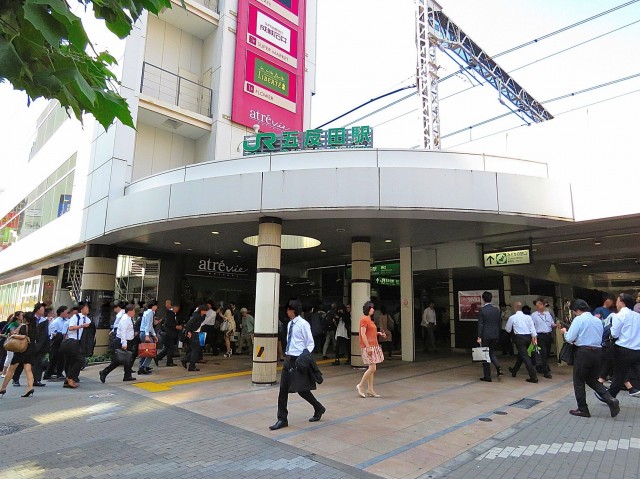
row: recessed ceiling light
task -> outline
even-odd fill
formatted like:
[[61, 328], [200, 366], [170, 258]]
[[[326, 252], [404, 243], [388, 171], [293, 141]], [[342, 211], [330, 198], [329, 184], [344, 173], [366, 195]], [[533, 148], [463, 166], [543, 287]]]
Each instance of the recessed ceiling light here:
[[589, 265], [585, 264], [582, 264], [582, 267], [586, 267]]
[[320, 251], [321, 253], [325, 253], [328, 251], [324, 249], [321, 249]]
[[220, 233], [217, 231], [212, 231], [211, 234], [215, 235], [219, 235]]
[[235, 249], [231, 251], [234, 253], [238, 253], [238, 251], [239, 250]]
[[342, 233], [346, 231], [344, 228], [338, 228], [337, 227], [336, 232]]
[[192, 248], [187, 248], [187, 251], [192, 251]]
[[597, 246], [601, 245], [603, 243], [600, 241], [596, 241], [598, 240], [594, 241], [594, 245]]
[[384, 242], [387, 243], [392, 243], [392, 240], [390, 239], [385, 239]]
[[174, 241], [174, 245], [181, 245], [182, 243], [178, 241]]

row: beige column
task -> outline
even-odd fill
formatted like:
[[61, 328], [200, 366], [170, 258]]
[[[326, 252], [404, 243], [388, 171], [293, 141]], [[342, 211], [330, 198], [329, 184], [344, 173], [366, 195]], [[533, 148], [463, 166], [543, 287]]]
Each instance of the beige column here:
[[276, 383], [277, 371], [278, 313], [280, 281], [282, 219], [269, 217], [260, 218], [258, 239], [255, 316], [252, 383], [258, 385], [272, 385]]
[[370, 238], [366, 237], [354, 237], [352, 240], [352, 268], [351, 291], [351, 366], [360, 367], [364, 366], [361, 356], [361, 351], [359, 337], [359, 328], [360, 320], [363, 316], [362, 308], [365, 302], [370, 301], [371, 289], [371, 261]]
[[414, 309], [413, 277], [412, 264], [412, 247], [404, 247], [400, 249], [400, 285], [401, 307], [401, 339], [402, 361], [415, 361], [415, 342]]

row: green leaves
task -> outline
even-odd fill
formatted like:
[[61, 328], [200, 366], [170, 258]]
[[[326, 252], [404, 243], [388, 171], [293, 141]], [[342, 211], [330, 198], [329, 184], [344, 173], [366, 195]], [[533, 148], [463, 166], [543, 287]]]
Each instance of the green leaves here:
[[[91, 113], [106, 130], [116, 119], [133, 128], [133, 122], [127, 103], [118, 93], [116, 78], [110, 67], [117, 64], [116, 59], [107, 52], [96, 52], [84, 28], [80, 18], [74, 14], [66, 0], [0, 0], [0, 81], [8, 80], [17, 89], [25, 91], [31, 100], [41, 97], [57, 100], [81, 122], [84, 113]], [[134, 23], [145, 10], [157, 15], [162, 9], [171, 7], [170, 0], [77, 0], [84, 6], [92, 5], [95, 17], [105, 21], [107, 28], [122, 39], [130, 34]]]

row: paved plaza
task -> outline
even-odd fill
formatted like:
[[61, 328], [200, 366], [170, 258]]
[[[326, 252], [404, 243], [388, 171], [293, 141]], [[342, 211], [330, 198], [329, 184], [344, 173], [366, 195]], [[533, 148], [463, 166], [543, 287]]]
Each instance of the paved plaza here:
[[136, 383], [123, 383], [121, 370], [114, 371], [103, 385], [97, 380], [100, 366], [89, 366], [83, 373], [79, 390], [63, 389], [61, 383], [50, 383], [31, 398], [19, 398], [24, 388], [10, 387], [0, 403], [0, 478], [100, 478], [105, 477], [166, 478], [367, 478], [521, 478], [560, 477], [564, 479], [598, 477], [627, 478], [640, 476], [640, 437], [636, 425], [640, 423], [640, 400], [619, 394], [622, 410], [618, 418], [610, 419], [608, 408], [588, 393], [592, 417], [587, 419], [570, 416], [567, 411], [574, 406], [570, 367], [553, 367], [554, 379], [541, 379], [539, 384], [526, 383], [524, 375], [481, 383], [481, 367], [470, 363], [467, 355], [442, 355], [414, 363], [387, 360], [378, 371], [376, 389], [383, 398], [359, 398], [354, 389], [363, 371], [320, 361], [326, 379], [315, 394], [328, 410], [319, 423], [308, 423], [312, 408], [296, 395], [290, 396], [289, 427], [272, 433], [267, 427], [275, 422], [277, 387], [256, 387], [251, 384], [250, 357], [226, 359], [208, 356], [199, 373], [190, 376], [181, 368], [155, 368], [153, 375], [140, 378]]

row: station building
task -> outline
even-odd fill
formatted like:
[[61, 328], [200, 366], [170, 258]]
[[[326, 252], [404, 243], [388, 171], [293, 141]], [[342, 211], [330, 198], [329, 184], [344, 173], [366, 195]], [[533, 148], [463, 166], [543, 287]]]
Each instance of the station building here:
[[156, 16], [145, 16], [128, 39], [113, 46], [120, 54], [122, 95], [128, 99], [137, 129], [116, 123], [107, 132], [89, 118], [81, 126], [52, 101], [42, 113], [33, 132], [34, 144], [23, 171], [30, 184], [12, 187], [1, 195], [0, 312], [4, 316], [43, 300], [55, 306], [89, 300], [98, 327], [109, 328], [112, 301], [172, 300], [186, 311], [207, 297], [253, 310], [256, 321], [256, 350], [264, 346], [264, 354], [254, 354], [253, 383], [275, 382], [278, 309], [291, 298], [301, 298], [305, 304], [348, 303], [353, 305], [352, 353], [358, 365], [357, 327], [362, 303], [372, 297], [392, 311], [401, 310], [402, 360], [415, 361], [421, 312], [432, 299], [438, 308], [439, 334], [454, 349], [472, 348], [477, 333], [471, 310], [479, 292], [493, 290], [496, 303], [546, 296], [560, 315], [567, 300], [578, 295], [596, 304], [601, 292], [633, 289], [637, 274], [640, 216], [575, 222], [576, 199], [570, 181], [550, 178], [544, 158], [534, 161], [475, 153], [375, 148], [374, 134], [363, 125], [357, 129], [313, 130], [310, 121], [314, 90], [316, 0], [183, 0], [175, 0], [173, 8]]

